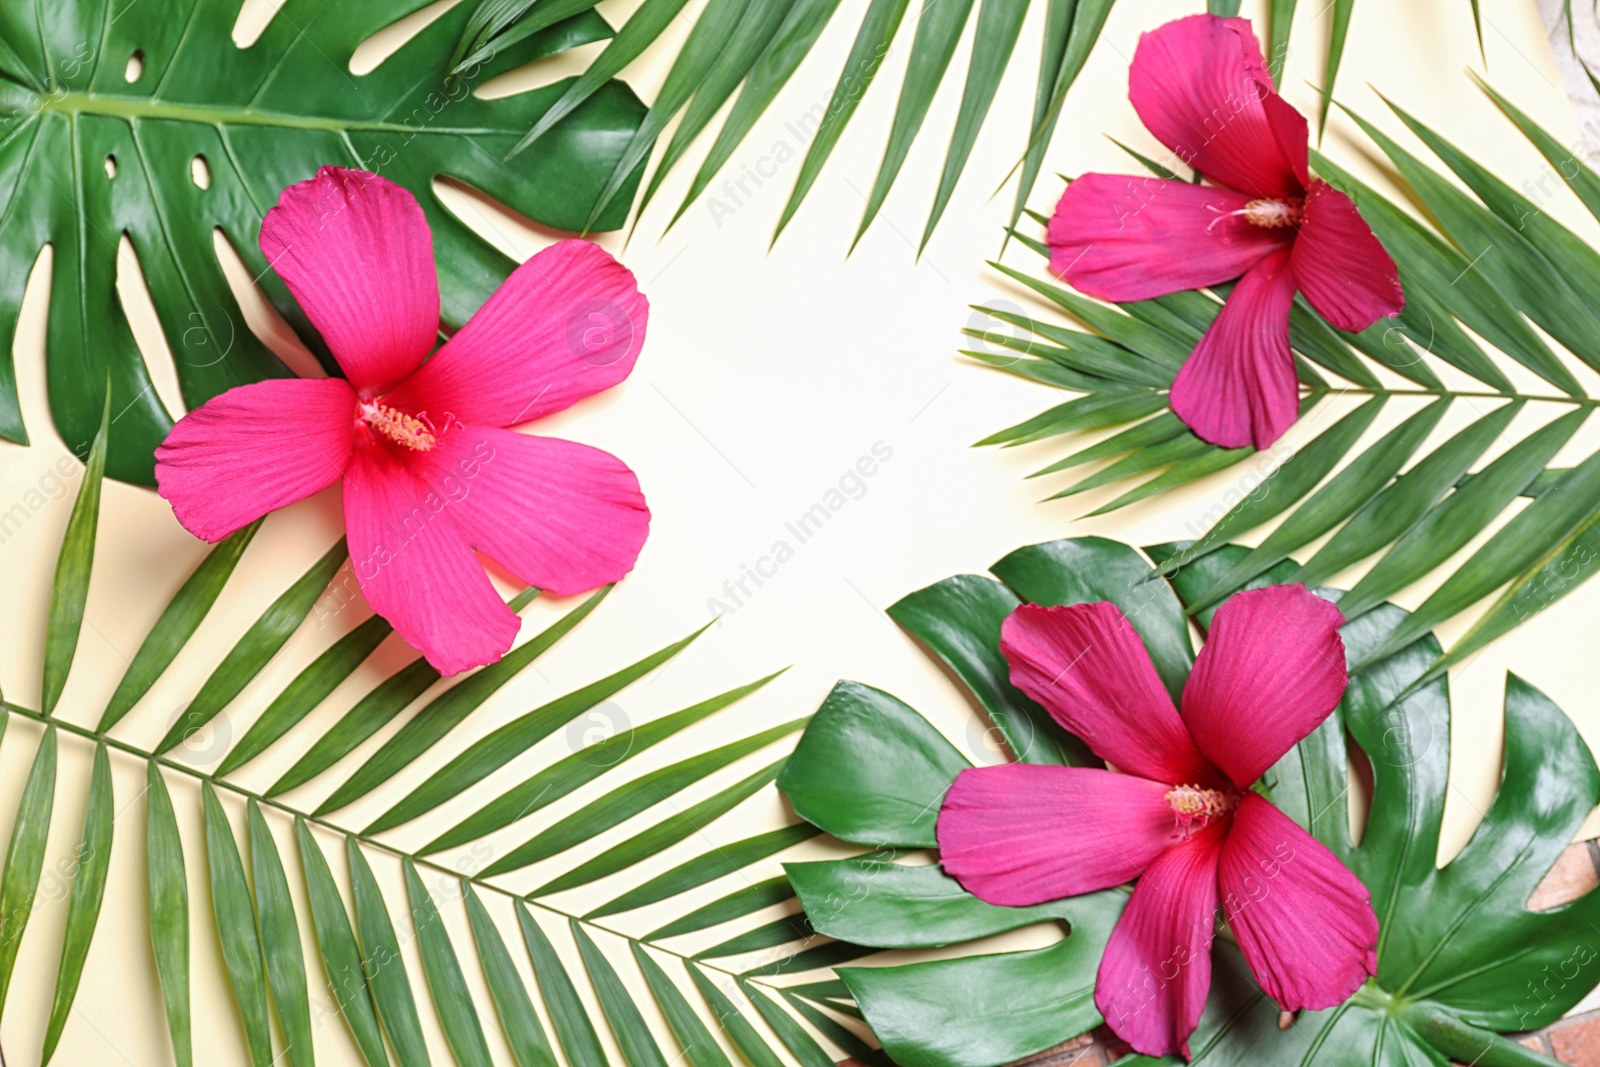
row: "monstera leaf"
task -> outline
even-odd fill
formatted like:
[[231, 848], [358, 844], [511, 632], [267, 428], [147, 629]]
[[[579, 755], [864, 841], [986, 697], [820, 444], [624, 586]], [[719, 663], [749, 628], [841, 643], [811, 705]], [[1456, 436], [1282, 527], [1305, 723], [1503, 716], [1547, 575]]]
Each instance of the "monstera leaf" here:
[[[1448, 782], [1451, 720], [1447, 681], [1429, 677], [1439, 646], [1428, 635], [1354, 673], [1337, 713], [1280, 761], [1265, 777], [1273, 801], [1336, 852], [1368, 885], [1381, 926], [1378, 975], [1338, 1009], [1304, 1014], [1285, 1030], [1232, 947], [1219, 940], [1212, 1000], [1191, 1045], [1197, 1063], [1249, 1067], [1301, 1062], [1340, 1064], [1551, 1064], [1500, 1035], [1549, 1024], [1600, 983], [1600, 893], [1545, 913], [1530, 912], [1525, 903], [1600, 796], [1600, 773], [1571, 722], [1542, 695], [1514, 676], [1506, 683], [1506, 766], [1498, 796], [1466, 850], [1440, 870], [1435, 861]], [[1101, 1023], [1092, 997], [1100, 955], [1127, 896], [1125, 887], [1025, 908], [994, 907], [967, 893], [927, 857], [943, 792], [969, 760], [923, 717], [888, 693], [842, 681], [819, 710], [777, 781], [802, 817], [837, 838], [874, 849], [849, 859], [786, 865], [813, 928], [860, 945], [897, 949], [960, 946], [962, 954], [934, 961], [840, 968], [839, 974], [893, 1059], [935, 1067], [992, 1067], [1053, 1047]], [[1167, 686], [1180, 690], [1194, 658], [1185, 611], [1247, 549], [1227, 545], [1176, 572], [1169, 583], [1136, 550], [1104, 539], [1082, 537], [1019, 549], [992, 567], [994, 578], [963, 574], [899, 601], [889, 613], [960, 678], [1018, 760], [1082, 765], [1093, 758], [1010, 683], [999, 647], [1000, 623], [1020, 603], [1115, 602], [1138, 630]], [[1341, 629], [1352, 664], [1364, 661], [1408, 623], [1401, 609], [1382, 604]], [[1348, 813], [1348, 737], [1372, 768], [1374, 783], [1364, 834], [1353, 836]], [[1044, 948], [998, 952], [980, 939], [1043, 922], [1066, 932]], [[1257, 586], [1293, 578], [1282, 564], [1249, 583]], [[1177, 557], [1183, 544], [1147, 550], [1156, 563]], [[1215, 607], [1194, 613], [1203, 632]]]
[[[631, 1067], [730, 1066], [713, 1033], [724, 1027], [751, 1064], [779, 1065], [779, 1046], [807, 1067], [833, 1064], [801, 1022], [813, 1008], [772, 977], [801, 974], [865, 951], [817, 938], [795, 915], [774, 923], [752, 917], [794, 897], [771, 858], [819, 833], [800, 823], [717, 844], [712, 823], [772, 782], [804, 717], [756, 731], [716, 732], [684, 758], [641, 772], [635, 758], [710, 721], [772, 680], [764, 676], [631, 726], [610, 699], [685, 651], [700, 630], [489, 730], [477, 729], [485, 701], [603, 607], [606, 589], [575, 605], [492, 665], [446, 685], [420, 656], [380, 680], [331, 724], [311, 730], [306, 720], [338, 686], [360, 673], [392, 631], [380, 616], [360, 622], [300, 669], [270, 700], [240, 696], [320, 604], [319, 619], [342, 603], [348, 576], [328, 592], [347, 555], [342, 541], [285, 588], [210, 671], [172, 727], [152, 746], [127, 740], [130, 725], [156, 737], [162, 710], [145, 697], [203, 624], [261, 526], [248, 527], [213, 548], [160, 614], [105, 708], [85, 707], [68, 684], [92, 575], [106, 434], [92, 447], [52, 583], [40, 709], [0, 700], [0, 744], [25, 748], [30, 768], [15, 797], [0, 884], [0, 1012], [14, 978], [55, 989], [36, 1062], [51, 1062], [74, 1027], [97, 1027], [77, 995], [83, 976], [116, 963], [101, 950], [110, 899], [149, 901], [134, 942], [149, 946], [157, 982], [129, 993], [166, 1020], [174, 1063], [192, 1067], [195, 996], [194, 953], [219, 954], [245, 1046], [255, 1067], [311, 1067], [328, 1031], [314, 1019], [311, 990], [326, 990], [368, 1067], [419, 1067], [446, 1057], [469, 1067], [495, 1062], [486, 1034], [498, 1027], [516, 1067], [577, 1067], [606, 1067], [602, 1033], [613, 1035]], [[518, 784], [489, 787], [484, 779], [559, 731], [571, 753], [534, 765]], [[244, 773], [268, 748], [295, 756], [288, 771], [263, 790]], [[450, 799], [458, 803], [447, 830], [423, 833], [413, 820]], [[363, 827], [342, 813], [367, 795], [383, 798], [383, 814]], [[449, 754], [441, 774], [395, 777], [421, 761]], [[682, 860], [646, 876], [641, 866], [678, 845]], [[18, 961], [25, 944], [49, 969], [25, 974]], [[134, 765], [145, 788], [129, 791], [115, 764]], [[426, 1012], [435, 1012], [444, 1048], [424, 1037]], [[66, 909], [62, 925], [34, 921], [49, 907]], [[110, 863], [113, 847], [140, 854], [133, 865]], [[657, 1022], [635, 989], [647, 989], [666, 1025]], [[753, 1011], [770, 1024], [776, 1045], [749, 1021]], [[530, 588], [510, 601], [519, 612], [539, 594]], [[503, 831], [522, 843], [503, 850], [491, 835]], [[577, 808], [552, 816], [548, 806], [568, 797]], [[416, 958], [399, 951], [414, 936]], [[578, 990], [591, 986], [598, 1011]]]
[[[154, 390], [115, 288], [119, 272], [140, 271], [151, 293], [186, 405], [192, 408], [230, 387], [289, 372], [246, 327], [213, 249], [214, 232], [230, 243], [286, 319], [334, 373], [322, 344], [256, 247], [259, 224], [281, 189], [330, 163], [374, 170], [409, 188], [422, 203], [435, 239], [445, 323], [461, 325], [515, 266], [446, 211], [431, 189], [436, 178], [455, 178], [556, 229], [613, 228], [625, 218], [624, 204], [591, 221], [591, 210], [644, 115], [643, 106], [623, 84], [608, 81], [555, 127], [537, 152], [500, 162], [520, 134], [562, 95], [562, 85], [488, 102], [472, 91], [492, 74], [611, 34], [593, 11], [566, 19], [465, 71], [450, 74], [450, 47], [468, 12], [448, 11], [370, 73], [357, 76], [348, 67], [357, 47], [372, 34], [424, 5], [424, 0], [289, 0], [257, 42], [242, 50], [231, 41], [238, 0], [169, 0], [123, 5], [109, 0], [41, 0], [0, 5], [0, 374], [0, 436], [26, 443], [10, 356], [25, 285], [42, 248], [52, 248], [47, 346], [50, 405], [66, 445], [84, 456], [98, 426], [108, 379], [114, 411], [107, 474], [118, 479], [152, 485], [152, 452], [173, 422]], [[137, 262], [118, 252], [125, 235]]]
[[[1250, 530], [1274, 524], [1258, 546], [1193, 596], [1193, 609], [1213, 605], [1248, 581], [1324, 539], [1294, 571], [1295, 579], [1318, 586], [1371, 557], [1379, 557], [1343, 601], [1347, 618], [1359, 616], [1430, 573], [1450, 568], [1439, 587], [1390, 638], [1371, 649], [1364, 664], [1389, 655], [1481, 601], [1488, 601], [1468, 631], [1432, 669], [1443, 671], [1578, 587], [1595, 572], [1589, 565], [1600, 545], [1600, 452], [1583, 454], [1571, 468], [1550, 465], [1593, 415], [1596, 403], [1575, 370], [1600, 370], [1600, 316], [1589, 294], [1600, 288], [1600, 253], [1414, 117], [1395, 106], [1395, 114], [1449, 169], [1444, 175], [1358, 116], [1354, 119], [1394, 166], [1429, 221], [1424, 221], [1314, 152], [1314, 167], [1350, 194], [1397, 262], [1407, 298], [1404, 314], [1355, 335], [1334, 330], [1298, 297], [1289, 323], [1302, 389], [1302, 418], [1336, 397], [1363, 400], [1297, 449], [1274, 445], [1277, 466], [1263, 478], [1247, 474], [1205, 534], [1162, 567], [1176, 570]], [[985, 346], [967, 353], [985, 364], [1078, 395], [984, 441], [1014, 447], [1091, 429], [1115, 431], [1036, 472], [1035, 478], [1098, 464], [1050, 499], [1067, 497], [1132, 479], [1139, 481], [1093, 512], [1102, 514], [1154, 496], [1256, 457], [1254, 448], [1221, 449], [1196, 437], [1170, 409], [1168, 394], [1174, 376], [1218, 311], [1221, 288], [1110, 307], [1013, 267], [999, 270], [1073, 319], [1063, 325], [996, 308], [988, 312], [1006, 328], [971, 331]], [[1599, 218], [1600, 177], [1503, 97], [1483, 88]], [[1368, 434], [1380, 410], [1405, 406], [1407, 418], [1383, 434]], [[1526, 391], [1510, 380], [1508, 359], [1549, 386]], [[1471, 424], [1446, 434], [1438, 429], [1453, 407], [1473, 413]], [[1457, 565], [1454, 554], [1504, 518], [1504, 526]]]

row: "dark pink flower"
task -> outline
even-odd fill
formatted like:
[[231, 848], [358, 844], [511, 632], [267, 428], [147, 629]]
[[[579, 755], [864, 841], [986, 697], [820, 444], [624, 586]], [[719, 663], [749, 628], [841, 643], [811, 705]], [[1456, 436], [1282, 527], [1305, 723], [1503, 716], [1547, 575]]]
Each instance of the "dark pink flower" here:
[[648, 532], [649, 513], [633, 472], [611, 454], [569, 441], [518, 434], [507, 429], [555, 412], [625, 379], [635, 363], [649, 311], [631, 273], [596, 245], [575, 239], [559, 242], [520, 265], [477, 313], [430, 358], [441, 322], [431, 232], [412, 194], [375, 174], [326, 166], [313, 179], [288, 188], [262, 224], [260, 247], [336, 357], [346, 378], [272, 380], [230, 389], [183, 417], [156, 451], [158, 486], [184, 527], [207, 542], [219, 540], [256, 519], [343, 479], [345, 521], [352, 568], [369, 603], [443, 675], [494, 662], [513, 644], [520, 621], [498, 595], [474, 553], [491, 558], [522, 581], [555, 594], [572, 594], [615, 581], [631, 570]]
[[1298, 383], [1289, 341], [1289, 312], [1297, 290], [1330, 323], [1341, 330], [1360, 331], [1405, 306], [1395, 264], [1347, 196], [1309, 174], [1307, 120], [1275, 92], [1248, 20], [1203, 14], [1173, 21], [1142, 37], [1130, 69], [1130, 100], [1149, 132], [1212, 184], [1090, 173], [1070, 182], [1048, 227], [1052, 269], [1078, 290], [1111, 302], [1135, 301], [1240, 279], [1219, 314], [1179, 373], [1171, 392], [1172, 409], [1202, 438], [1218, 445], [1267, 447], [1279, 438], [1298, 417]]
[[1184, 691], [1180, 717], [1136, 632], [1113, 604], [1100, 603], [1061, 607], [1021, 606], [1004, 622], [1001, 641], [1014, 683], [1116, 770], [1021, 764], [969, 769], [960, 773], [943, 802], [936, 829], [943, 868], [988, 904], [1019, 907], [1091, 892], [1139, 879], [1100, 962], [1095, 1001], [1112, 1030], [1139, 1052], [1156, 1057], [1187, 1051], [1209, 989], [1214, 921], [1225, 920], [1262, 989], [1285, 1010], [1323, 1009], [1345, 1001], [1375, 969], [1378, 926], [1366, 888], [1334, 855], [1250, 786], [1289, 749], [1323, 722], [1343, 696], [1347, 679], [1339, 609], [1298, 585], [1261, 588], [1236, 595], [1220, 607]]

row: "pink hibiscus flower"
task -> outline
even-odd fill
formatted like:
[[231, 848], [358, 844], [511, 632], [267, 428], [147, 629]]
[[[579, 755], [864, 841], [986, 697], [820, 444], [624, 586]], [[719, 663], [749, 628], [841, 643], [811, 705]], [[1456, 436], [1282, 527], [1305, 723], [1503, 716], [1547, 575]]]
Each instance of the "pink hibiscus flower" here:
[[1250, 786], [1297, 742], [1320, 725], [1342, 698], [1347, 679], [1339, 609], [1298, 585], [1261, 588], [1236, 595], [1220, 607], [1183, 693], [1180, 717], [1134, 629], [1114, 605], [1022, 606], [1002, 626], [1002, 646], [1014, 683], [1116, 770], [1018, 764], [963, 770], [945, 797], [936, 827], [942, 866], [969, 891], [990, 904], [1022, 907], [1138, 881], [1105, 949], [1096, 984], [1096, 1004], [1112, 1030], [1137, 1051], [1156, 1057], [1187, 1050], [1209, 990], [1214, 921], [1225, 920], [1262, 989], [1285, 1010], [1328, 1008], [1346, 1000], [1375, 969], [1378, 926], [1366, 888], [1334, 855]]
[[261, 248], [335, 356], [346, 378], [270, 380], [229, 390], [183, 417], [156, 451], [157, 484], [183, 527], [206, 541], [217, 541], [258, 518], [341, 480], [348, 545], [356, 579], [372, 607], [444, 675], [494, 662], [512, 645], [521, 621], [500, 598], [473, 552], [481, 552], [526, 583], [561, 596], [616, 581], [631, 570], [648, 532], [649, 514], [634, 473], [613, 455], [575, 442], [518, 434], [506, 429], [555, 412], [623, 380], [634, 366], [649, 311], [631, 273], [596, 245], [575, 239], [559, 242], [520, 265], [477, 313], [430, 358], [441, 321], [430, 228], [411, 193], [372, 173], [325, 166], [315, 178], [286, 189], [261, 226]]
[[1298, 290], [1330, 324], [1354, 333], [1404, 309], [1404, 299], [1393, 261], [1346, 195], [1308, 173], [1308, 122], [1275, 92], [1248, 20], [1203, 14], [1177, 20], [1142, 36], [1130, 70], [1130, 99], [1147, 130], [1213, 184], [1089, 173], [1070, 182], [1047, 229], [1053, 270], [1082, 292], [1108, 301], [1130, 302], [1240, 279], [1220, 312], [1175, 379], [1171, 407], [1197, 435], [1217, 445], [1269, 447], [1295, 422], [1298, 409], [1298, 381], [1289, 343], [1289, 313]]

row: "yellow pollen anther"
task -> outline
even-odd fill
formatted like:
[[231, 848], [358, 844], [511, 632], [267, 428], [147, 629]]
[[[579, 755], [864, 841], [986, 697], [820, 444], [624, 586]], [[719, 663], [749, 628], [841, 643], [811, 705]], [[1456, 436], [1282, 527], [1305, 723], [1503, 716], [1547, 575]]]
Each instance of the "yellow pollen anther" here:
[[428, 424], [413, 416], [381, 404], [372, 404], [364, 408], [363, 414], [366, 422], [373, 432], [395, 443], [415, 451], [430, 451], [434, 446], [436, 439]]
[[1233, 810], [1236, 804], [1236, 798], [1227, 792], [1188, 785], [1175, 787], [1167, 793], [1165, 798], [1180, 822], [1185, 825], [1196, 822], [1204, 824]]
[[1250, 201], [1241, 211], [1246, 221], [1256, 226], [1270, 229], [1299, 224], [1303, 216], [1303, 200], [1298, 198], [1284, 199], [1274, 199], [1267, 198]]

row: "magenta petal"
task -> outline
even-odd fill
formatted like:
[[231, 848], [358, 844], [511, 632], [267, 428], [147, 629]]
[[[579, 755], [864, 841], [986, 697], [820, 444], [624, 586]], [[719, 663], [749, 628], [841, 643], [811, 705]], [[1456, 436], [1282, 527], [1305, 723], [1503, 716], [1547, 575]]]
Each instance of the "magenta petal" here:
[[437, 339], [440, 303], [430, 231], [420, 206], [408, 191], [373, 173], [336, 167], [322, 167], [314, 178], [287, 188], [262, 222], [260, 248], [329, 346], [351, 384], [365, 398], [370, 398], [411, 373], [429, 353]]
[[1274, 91], [1262, 96], [1262, 105], [1276, 144], [1283, 157], [1289, 164], [1299, 184], [1305, 188], [1312, 181], [1309, 170], [1309, 131], [1307, 119], [1296, 109]]
[[1318, 727], [1341, 701], [1347, 682], [1345, 649], [1337, 628], [1345, 621], [1337, 607], [1297, 584], [1272, 586], [1241, 592], [1223, 603], [1215, 615], [1182, 697], [1183, 719], [1200, 750], [1241, 789], [1249, 787], [1297, 742]]
[[444, 435], [431, 452], [419, 454], [412, 468], [441, 499], [469, 543], [527, 583], [559, 596], [577, 593], [619, 580], [632, 569], [648, 532], [650, 514], [633, 472], [617, 458], [604, 451], [570, 441], [526, 435], [507, 430], [460, 425]]
[[1260, 49], [1245, 20], [1202, 14], [1172, 21], [1142, 36], [1130, 69], [1130, 98], [1144, 125], [1181, 160], [1215, 182], [1253, 197], [1274, 198], [1300, 196], [1302, 188], [1291, 161], [1284, 156], [1262, 101], [1274, 93], [1261, 60]]
[[385, 446], [365, 443], [355, 450], [344, 480], [344, 510], [350, 556], [357, 580], [374, 611], [381, 615], [442, 674], [448, 675], [497, 661], [509, 649], [519, 629], [520, 619], [500, 598], [456, 524], [450, 503], [419, 481]]
[[1130, 775], [1101, 770], [1020, 763], [963, 770], [945, 796], [936, 826], [942, 867], [967, 890], [990, 904], [1008, 906], [1030, 905], [1095, 891], [1124, 883], [1137, 876], [1175, 841], [1177, 825], [1172, 807], [1164, 800], [1170, 786]]
[[1290, 252], [1285, 249], [1272, 253], [1244, 275], [1177, 376], [1171, 392], [1171, 408], [1201, 439], [1226, 447], [1268, 447], [1292, 426], [1298, 416], [1298, 380], [1289, 343], [1289, 315], [1295, 292], [1295, 276], [1289, 266]]
[[347, 383], [338, 379], [278, 379], [237, 387], [210, 400], [178, 421], [155, 453], [155, 472], [160, 494], [169, 501], [179, 522], [196, 537], [216, 542], [267, 513], [320, 491], [339, 479], [350, 460], [357, 399]]
[[1188, 1040], [1198, 1023], [1210, 986], [1214, 916], [1218, 898], [1217, 866], [1227, 820], [1214, 823], [1159, 856], [1140, 879], [1107, 944], [1098, 973], [1094, 1000], [1110, 1028], [1136, 1051], [1156, 1058], [1177, 1053], [1189, 1057]]
[[1404, 297], [1394, 262], [1349, 197], [1321, 180], [1311, 183], [1305, 199], [1304, 215], [1290, 260], [1297, 285], [1314, 308], [1335, 327], [1355, 333], [1367, 328], [1380, 318], [1397, 315], [1404, 309]]
[[1328, 1009], [1345, 1001], [1376, 969], [1376, 950], [1379, 928], [1367, 888], [1330, 851], [1266, 799], [1249, 792], [1242, 798], [1222, 852], [1218, 874], [1223, 914], [1262, 990], [1287, 1011]]
[[638, 291], [633, 274], [597, 245], [581, 240], [564, 240], [538, 253], [518, 268], [470, 321], [424, 366], [392, 394], [392, 402], [406, 410], [427, 411], [437, 422], [451, 415], [461, 422], [499, 427], [518, 425], [557, 411], [620, 382], [631, 372], [643, 341], [648, 319], [648, 301]]
[[1071, 181], [1060, 201], [1048, 229], [1052, 269], [1080, 291], [1100, 299], [1119, 302], [1140, 300], [1211, 285], [1239, 277], [1267, 254], [1287, 243], [1294, 231], [1253, 226], [1240, 214], [1252, 197], [1228, 189], [1160, 179], [1090, 173]]
[[1026, 604], [1013, 611], [1002, 626], [1001, 649], [1010, 666], [1011, 681], [1104, 759], [1129, 774], [1173, 785], [1211, 785], [1216, 777], [1191, 740], [1136, 631], [1114, 604], [1102, 602], [1064, 607]]

